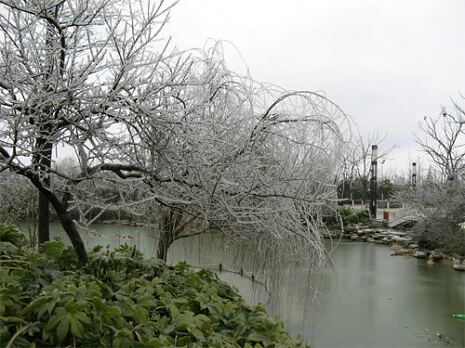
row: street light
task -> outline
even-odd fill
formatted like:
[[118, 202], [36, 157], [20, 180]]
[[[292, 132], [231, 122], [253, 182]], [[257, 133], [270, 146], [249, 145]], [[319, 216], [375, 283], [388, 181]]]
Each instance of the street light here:
[[[383, 170], [385, 161], [387, 160], [383, 159], [381, 163], [381, 167], [380, 180], [381, 184], [383, 183], [384, 179], [384, 172]], [[381, 192], [381, 199], [383, 202], [384, 198], [384, 192]]]
[[378, 146], [376, 145], [372, 145], [371, 162], [371, 182], [370, 209], [370, 215], [376, 219], [377, 201], [377, 168], [378, 150]]
[[411, 185], [413, 189], [415, 189], [417, 181], [417, 171], [416, 162], [413, 162], [412, 165], [412, 166]]

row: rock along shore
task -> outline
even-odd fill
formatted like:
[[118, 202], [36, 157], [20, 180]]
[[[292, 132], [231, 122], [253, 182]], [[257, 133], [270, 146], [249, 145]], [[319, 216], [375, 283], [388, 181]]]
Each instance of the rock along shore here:
[[343, 231], [329, 230], [323, 234], [325, 238], [337, 239], [340, 238], [353, 241], [357, 241], [380, 244], [391, 246], [393, 252], [390, 256], [404, 256], [426, 259], [430, 265], [443, 260], [450, 260], [453, 268], [458, 271], [465, 271], [465, 257], [458, 255], [448, 255], [444, 253], [439, 249], [431, 250], [419, 249], [419, 245], [414, 242], [409, 232], [395, 230], [387, 228], [370, 228], [359, 225], [344, 227]]

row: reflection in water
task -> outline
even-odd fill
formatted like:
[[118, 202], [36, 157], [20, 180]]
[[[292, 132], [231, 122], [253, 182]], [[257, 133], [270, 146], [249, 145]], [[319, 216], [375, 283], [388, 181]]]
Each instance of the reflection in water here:
[[[271, 295], [272, 299], [265, 303], [267, 309], [282, 316], [290, 333], [294, 336], [301, 334], [315, 347], [438, 347], [451, 346], [462, 347], [464, 343], [464, 323], [452, 319], [451, 313], [465, 313], [465, 277], [463, 273], [453, 271], [450, 265], [442, 264], [427, 266], [425, 261], [390, 256], [391, 250], [385, 246], [363, 243], [341, 243], [332, 254], [334, 269], [327, 269], [318, 277], [310, 273], [305, 265], [292, 265], [279, 270], [284, 277]], [[224, 263], [231, 267], [253, 270], [253, 256], [233, 260], [238, 250], [225, 248], [220, 238], [211, 237], [197, 237], [190, 241], [182, 240], [174, 244], [168, 257], [171, 262], [183, 260], [200, 266]], [[253, 303], [258, 303], [249, 282], [237, 282], [237, 277], [232, 283]], [[315, 285], [319, 290], [316, 300], [312, 297]], [[437, 333], [446, 338], [441, 340]], [[447, 338], [454, 340], [448, 343]]]
[[[318, 275], [309, 272], [309, 266], [304, 264], [292, 264], [273, 271], [262, 271], [264, 258], [255, 251], [233, 243], [222, 237], [213, 235], [204, 235], [175, 242], [168, 254], [168, 262], [186, 261], [192, 265], [218, 269], [220, 262], [224, 269], [238, 271], [242, 268], [250, 277], [251, 273], [260, 281], [268, 280], [268, 290], [272, 290], [270, 294], [258, 283], [234, 273], [220, 272], [220, 278], [234, 285], [250, 304], [262, 304], [273, 313], [278, 313], [282, 316], [291, 335], [302, 335], [314, 347], [463, 347], [465, 340], [464, 323], [453, 319], [450, 313], [465, 313], [465, 274], [453, 271], [451, 265], [441, 264], [428, 266], [425, 261], [390, 256], [390, 249], [380, 245], [361, 243], [341, 243], [332, 254], [334, 269], [326, 269]], [[83, 238], [88, 248], [98, 244], [117, 246], [125, 243], [138, 246], [146, 257], [156, 256], [157, 238], [143, 228], [122, 226], [94, 225], [90, 232], [83, 232]], [[57, 226], [52, 235], [64, 235]], [[272, 278], [279, 279], [279, 284], [273, 284]], [[454, 341], [448, 345], [447, 337]], [[317, 289], [317, 298], [312, 297]]]
[[[231, 282], [239, 290], [246, 300], [250, 298], [256, 301], [247, 301], [252, 304], [262, 304], [270, 313], [283, 315], [284, 311], [288, 313], [287, 317], [294, 322], [293, 326], [297, 327], [310, 320], [308, 313], [309, 306], [315, 295], [316, 285], [318, 281], [317, 275], [312, 272], [311, 264], [301, 263], [283, 264], [278, 262], [282, 257], [277, 251], [273, 254], [274, 260], [269, 257], [265, 257], [254, 248], [250, 246], [249, 242], [239, 244], [219, 235], [203, 235], [177, 241], [171, 247], [168, 254], [168, 262], [174, 263], [180, 261], [185, 261], [197, 267], [207, 267], [218, 271], [220, 262], [222, 268], [240, 273], [242, 269], [248, 279], [238, 282]], [[218, 272], [220, 278], [227, 280], [229, 276], [223, 272]], [[298, 310], [293, 309], [293, 303], [297, 300]], [[255, 281], [249, 281], [253, 277]], [[265, 284], [264, 290], [261, 284]]]

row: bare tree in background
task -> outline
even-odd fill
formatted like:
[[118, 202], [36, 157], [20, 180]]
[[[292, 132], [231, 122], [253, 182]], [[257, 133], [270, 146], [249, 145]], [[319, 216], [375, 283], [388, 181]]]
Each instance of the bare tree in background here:
[[453, 113], [446, 112], [445, 108], [438, 117], [426, 116], [420, 127], [422, 133], [416, 137], [417, 142], [432, 161], [432, 165], [426, 179], [419, 183], [414, 191], [412, 204], [420, 213], [420, 221], [415, 228], [416, 237], [424, 247], [433, 248], [441, 247], [450, 253], [465, 255], [465, 233], [460, 224], [463, 223], [465, 211], [465, 135], [465, 112], [457, 103], [453, 103], [455, 109]]
[[379, 152], [377, 160], [384, 158], [392, 151], [393, 147], [387, 148], [383, 148], [383, 143], [386, 136], [381, 136], [376, 132], [370, 133], [365, 135], [359, 132], [354, 138], [351, 145], [349, 145], [350, 149], [347, 151], [343, 161], [344, 165], [344, 171], [343, 176], [344, 184], [355, 187], [357, 186], [360, 193], [360, 197], [363, 202], [367, 202], [371, 172], [371, 157], [372, 145], [378, 145]]
[[436, 167], [441, 172], [445, 179], [452, 181], [455, 180], [464, 173], [465, 167], [465, 112], [458, 105], [454, 103], [455, 109], [455, 114], [447, 113], [444, 108], [439, 117], [434, 117], [426, 116], [423, 123], [419, 126], [424, 137], [416, 137], [417, 142], [432, 161]]

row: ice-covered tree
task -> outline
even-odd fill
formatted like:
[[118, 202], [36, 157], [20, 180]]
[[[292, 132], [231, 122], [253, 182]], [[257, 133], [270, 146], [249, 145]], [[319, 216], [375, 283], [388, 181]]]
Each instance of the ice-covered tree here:
[[[127, 1], [99, 0], [70, 1], [44, 0], [33, 1], [11, 0], [2, 0], [0, 11], [0, 76], [0, 171], [8, 169], [29, 179], [39, 191], [39, 242], [48, 240], [49, 203], [53, 207], [64, 229], [70, 238], [82, 264], [86, 262], [87, 257], [84, 245], [68, 212], [68, 207], [74, 198], [69, 187], [89, 178], [97, 171], [110, 170], [120, 174], [120, 168], [114, 164], [123, 165], [114, 148], [118, 141], [118, 130], [122, 120], [128, 122], [134, 111], [130, 108], [137, 100], [164, 87], [168, 83], [177, 83], [179, 65], [165, 63], [172, 56], [166, 52], [166, 43], [159, 44], [160, 32], [167, 20], [172, 3], [165, 1], [136, 3]], [[56, 186], [51, 183], [51, 175], [63, 176], [53, 168], [53, 151], [62, 145], [68, 146], [76, 152], [81, 162], [81, 176], [63, 181], [63, 185]], [[101, 166], [90, 171], [88, 167], [96, 163]]]
[[437, 117], [426, 116], [420, 127], [422, 132], [417, 137], [417, 142], [432, 162], [427, 177], [414, 187], [410, 196], [413, 204], [421, 214], [421, 219], [415, 229], [418, 240], [426, 247], [440, 247], [450, 252], [465, 255], [465, 232], [461, 226], [464, 220], [465, 212], [465, 125], [465, 112], [458, 104], [454, 102], [454, 110], [451, 114], [444, 109]]
[[[82, 223], [88, 223], [86, 211], [92, 207], [104, 210], [115, 206], [115, 198], [95, 194], [96, 190], [111, 187], [119, 205], [140, 215], [150, 211], [150, 219], [160, 223], [159, 257], [164, 258], [171, 243], [178, 238], [213, 230], [261, 245], [265, 244], [274, 248], [300, 249], [321, 259], [323, 251], [319, 230], [319, 209], [335, 196], [334, 179], [348, 126], [346, 117], [339, 107], [322, 95], [304, 91], [290, 92], [256, 83], [248, 76], [238, 76], [227, 69], [217, 44], [210, 49], [185, 52], [169, 49], [168, 40], [161, 40], [161, 32], [173, 4], [165, 1], [135, 3], [131, 1], [40, 1], [0, 0], [3, 5], [1, 13], [0, 70], [4, 78], [0, 83], [0, 170], [9, 170], [28, 178], [40, 192], [42, 225], [46, 225], [49, 200], [78, 254], [81, 264], [86, 264], [86, 251], [72, 216], [77, 213]], [[64, 170], [55, 164], [54, 150], [62, 146], [73, 150], [80, 166], [77, 170]], [[41, 240], [47, 239], [45, 228], [40, 230]]]

